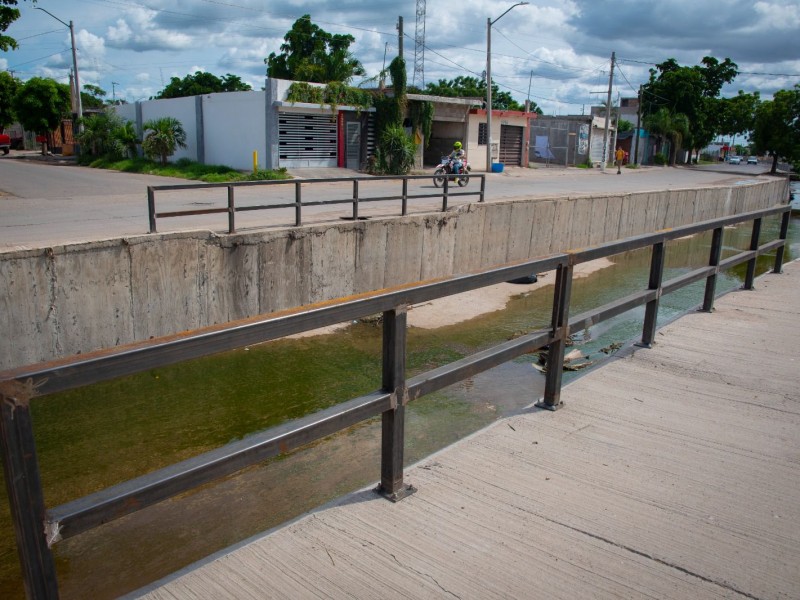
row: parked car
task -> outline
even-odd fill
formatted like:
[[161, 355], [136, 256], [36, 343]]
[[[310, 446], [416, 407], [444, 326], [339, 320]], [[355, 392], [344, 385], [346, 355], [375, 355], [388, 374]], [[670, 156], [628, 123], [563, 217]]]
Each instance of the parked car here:
[[758, 164], [758, 162], [757, 157], [753, 156], [749, 156], [747, 159], [746, 164], [750, 165], [751, 164]]
[[5, 155], [9, 154], [11, 145], [11, 141], [10, 136], [6, 134], [0, 133], [0, 150]]
[[734, 164], [738, 165], [741, 164], [741, 156], [732, 155], [728, 157], [728, 160], [729, 164]]

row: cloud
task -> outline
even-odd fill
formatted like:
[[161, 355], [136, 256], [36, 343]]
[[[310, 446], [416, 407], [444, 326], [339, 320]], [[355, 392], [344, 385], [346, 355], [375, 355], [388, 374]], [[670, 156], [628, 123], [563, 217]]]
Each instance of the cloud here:
[[182, 50], [196, 47], [192, 36], [165, 29], [154, 27], [152, 17], [157, 13], [146, 9], [135, 9], [127, 12], [125, 19], [121, 18], [117, 19], [115, 24], [108, 27], [106, 37], [109, 46], [120, 50], [132, 50], [140, 52], [158, 50]]
[[76, 47], [80, 50], [79, 58], [89, 58], [100, 59], [104, 57], [106, 52], [104, 38], [95, 35], [83, 29], [76, 34]]

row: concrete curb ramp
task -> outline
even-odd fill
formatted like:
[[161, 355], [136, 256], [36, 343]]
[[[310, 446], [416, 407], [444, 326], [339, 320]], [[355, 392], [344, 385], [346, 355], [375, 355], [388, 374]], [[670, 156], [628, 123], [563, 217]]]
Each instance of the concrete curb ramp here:
[[406, 480], [420, 491], [395, 505], [363, 490], [236, 550], [183, 573], [144, 596], [150, 599], [207, 598], [567, 598], [797, 598], [800, 587], [800, 397], [798, 386], [800, 263], [794, 262], [781, 274], [759, 278], [756, 291], [734, 292], [719, 300], [714, 314], [692, 313], [660, 331], [656, 347], [629, 353], [567, 386], [562, 394], [566, 407], [554, 413], [534, 411], [502, 421], [407, 470]]

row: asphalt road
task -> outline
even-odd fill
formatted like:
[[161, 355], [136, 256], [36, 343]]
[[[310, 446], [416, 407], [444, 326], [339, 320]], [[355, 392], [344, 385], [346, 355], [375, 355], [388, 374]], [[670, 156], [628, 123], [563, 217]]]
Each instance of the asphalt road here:
[[[47, 247], [65, 244], [148, 234], [147, 185], [190, 184], [186, 180], [100, 170], [59, 163], [17, 158], [14, 153], [0, 159], [0, 251]], [[531, 169], [507, 168], [504, 173], [486, 175], [486, 201], [525, 197], [576, 196], [731, 184], [752, 180], [765, 170], [764, 165], [716, 165], [712, 168], [660, 168], [623, 169], [621, 176], [615, 170], [546, 168]], [[352, 215], [353, 183], [337, 181], [302, 185], [302, 201], [307, 202], [337, 199], [348, 202], [327, 206], [310, 206], [303, 209], [303, 223], [339, 221]], [[227, 201], [226, 188], [171, 192], [158, 192], [156, 198], [158, 212], [226, 207]], [[295, 184], [279, 186], [236, 188], [236, 206], [268, 205], [294, 202]], [[290, 226], [294, 223], [294, 209], [287, 208], [236, 213], [236, 228], [241, 232], [265, 227]], [[158, 232], [204, 229], [224, 234], [227, 230], [227, 216], [223, 214], [158, 219]], [[359, 182], [359, 197], [400, 196], [401, 188], [398, 182], [373, 180]], [[400, 200], [360, 203], [359, 218], [400, 214]], [[291, 175], [305, 179], [362, 175], [340, 169], [297, 169]], [[409, 199], [409, 213], [441, 209], [442, 199]], [[440, 193], [429, 179], [409, 183], [408, 195]], [[477, 201], [477, 195], [450, 197], [449, 206]], [[450, 188], [454, 192], [479, 192], [480, 181], [474, 178], [466, 188]]]

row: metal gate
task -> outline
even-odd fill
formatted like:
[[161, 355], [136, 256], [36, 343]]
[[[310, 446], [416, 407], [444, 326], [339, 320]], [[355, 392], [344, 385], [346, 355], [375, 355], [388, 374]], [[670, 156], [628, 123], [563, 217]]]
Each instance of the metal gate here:
[[279, 112], [278, 116], [279, 130], [279, 158], [283, 166], [294, 164], [300, 166], [337, 166], [337, 123], [327, 114], [307, 114], [283, 112]]
[[499, 152], [500, 162], [506, 165], [521, 166], [522, 157], [523, 127], [518, 126], [501, 125], [500, 148]]
[[361, 140], [361, 126], [360, 122], [346, 122], [346, 168], [354, 170], [358, 170], [360, 166]]

